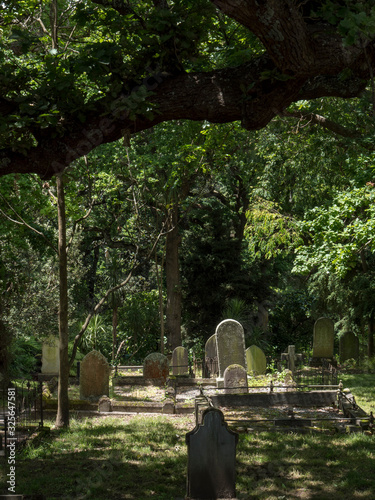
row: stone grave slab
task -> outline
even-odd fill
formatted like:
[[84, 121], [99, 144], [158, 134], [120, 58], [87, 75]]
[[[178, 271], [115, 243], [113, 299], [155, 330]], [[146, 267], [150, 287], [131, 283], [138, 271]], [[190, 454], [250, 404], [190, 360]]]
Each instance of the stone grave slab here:
[[339, 344], [339, 355], [340, 363], [342, 363], [349, 359], [353, 359], [358, 360], [359, 356], [359, 341], [357, 336], [352, 332], [346, 332], [340, 337]]
[[187, 498], [197, 499], [227, 499], [236, 497], [235, 485], [236, 447], [238, 440], [238, 434], [230, 430], [224, 420], [223, 412], [212, 407], [204, 411], [202, 417], [202, 423], [197, 425], [193, 430], [186, 434], [186, 441], [188, 448]]
[[59, 352], [59, 337], [52, 337], [44, 342], [43, 341], [42, 350], [42, 365], [41, 372], [44, 374], [49, 374], [58, 375], [59, 371], [59, 363], [60, 359]]
[[337, 403], [337, 390], [326, 390], [322, 391], [296, 392], [253, 393], [243, 394], [220, 394], [209, 396], [215, 408], [216, 407], [226, 407], [257, 406], [266, 408], [274, 406], [312, 407], [330, 406]]
[[332, 358], [334, 353], [334, 324], [331, 319], [322, 317], [317, 320], [314, 325], [313, 342], [313, 358]]
[[173, 351], [172, 356], [172, 371], [173, 375], [178, 376], [189, 376], [189, 369], [188, 352], [186, 348], [181, 346], [177, 346]]
[[105, 357], [99, 351], [93, 350], [82, 359], [80, 367], [80, 399], [91, 399], [93, 400], [101, 398], [103, 396], [109, 396], [109, 383], [110, 367]]
[[248, 393], [247, 370], [242, 366], [237, 364], [234, 364], [227, 367], [224, 373], [224, 389], [226, 394], [237, 393]]
[[216, 338], [219, 369], [219, 377], [223, 377], [225, 369], [230, 365], [234, 364], [238, 364], [242, 366], [246, 369], [245, 347], [244, 332], [242, 325], [238, 322], [232, 319], [228, 319], [221, 322], [216, 329]]
[[260, 375], [266, 373], [267, 364], [266, 357], [263, 351], [257, 345], [253, 345], [246, 349], [247, 371], [248, 375]]

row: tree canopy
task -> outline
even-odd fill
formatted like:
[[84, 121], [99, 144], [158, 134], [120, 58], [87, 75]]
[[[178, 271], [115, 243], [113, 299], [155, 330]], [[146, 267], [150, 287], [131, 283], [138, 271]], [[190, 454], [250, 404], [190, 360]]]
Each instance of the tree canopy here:
[[[354, 0], [263, 0], [202, 0], [194, 1], [150, 0], [143, 1], [121, 0], [27, 0], [21, 1], [3, 0], [1, 13], [0, 72], [0, 175], [11, 173], [36, 173], [45, 179], [61, 172], [74, 160], [87, 154], [98, 146], [122, 138], [127, 142], [131, 135], [165, 121], [184, 119], [223, 123], [239, 121], [246, 130], [262, 129], [276, 116], [286, 114], [303, 117], [301, 110], [288, 109], [293, 103], [325, 97], [349, 98], [362, 95], [373, 76], [375, 57], [375, 8], [370, 2]], [[311, 119], [342, 132], [346, 130], [316, 113], [309, 115]]]

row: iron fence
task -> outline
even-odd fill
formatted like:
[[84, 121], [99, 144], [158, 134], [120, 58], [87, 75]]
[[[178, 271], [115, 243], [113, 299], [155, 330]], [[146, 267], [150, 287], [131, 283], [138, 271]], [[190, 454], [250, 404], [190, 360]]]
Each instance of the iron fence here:
[[29, 436], [32, 431], [39, 427], [43, 427], [43, 389], [42, 382], [38, 382], [27, 380], [16, 380], [0, 386], [0, 455], [7, 455], [7, 446], [10, 442], [17, 446]]

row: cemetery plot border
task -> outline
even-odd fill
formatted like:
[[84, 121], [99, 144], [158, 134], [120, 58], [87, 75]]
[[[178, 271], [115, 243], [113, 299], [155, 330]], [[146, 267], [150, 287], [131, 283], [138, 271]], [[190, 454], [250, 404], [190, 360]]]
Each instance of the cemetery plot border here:
[[337, 431], [344, 432], [360, 432], [364, 431], [374, 434], [374, 418], [372, 412], [369, 416], [357, 405], [353, 396], [348, 390], [343, 391], [340, 385], [338, 390], [313, 391], [307, 392], [286, 392], [242, 394], [228, 394], [214, 395], [209, 398], [211, 404], [216, 408], [222, 409], [227, 422], [236, 428], [241, 427], [251, 426], [252, 430], [271, 430], [289, 429], [306, 431], [327, 432]]

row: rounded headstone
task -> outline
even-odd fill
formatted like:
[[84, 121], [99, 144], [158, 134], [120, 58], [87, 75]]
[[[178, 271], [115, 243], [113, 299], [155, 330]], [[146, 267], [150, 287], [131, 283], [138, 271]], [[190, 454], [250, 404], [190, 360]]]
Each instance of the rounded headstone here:
[[80, 364], [80, 395], [81, 399], [98, 399], [102, 396], [109, 396], [109, 383], [110, 367], [105, 357], [99, 351], [93, 350], [83, 358]]
[[247, 374], [246, 369], [242, 366], [237, 364], [233, 364], [228, 366], [224, 372], [224, 388], [226, 394], [235, 393], [247, 393], [248, 391]]
[[177, 346], [173, 351], [172, 356], [172, 367], [173, 375], [189, 375], [189, 369], [188, 352], [186, 348], [181, 346]]
[[349, 359], [357, 360], [359, 356], [359, 342], [358, 337], [356, 337], [354, 333], [348, 331], [343, 334], [340, 338], [339, 343], [339, 355], [340, 363], [342, 363]]
[[260, 375], [265, 373], [267, 365], [266, 357], [262, 350], [257, 345], [253, 345], [246, 349], [247, 370], [250, 375]]
[[238, 364], [246, 368], [245, 348], [244, 331], [242, 325], [235, 320], [228, 319], [221, 322], [216, 329], [216, 336], [219, 370], [219, 376], [223, 377], [225, 369], [230, 365], [234, 364]]
[[317, 320], [314, 325], [313, 344], [313, 358], [332, 358], [334, 351], [334, 323], [330, 318], [326, 318], [322, 317]]
[[166, 380], [169, 375], [169, 369], [168, 358], [164, 355], [160, 353], [151, 353], [144, 359], [143, 368], [143, 374], [144, 378], [157, 379], [161, 379]]

